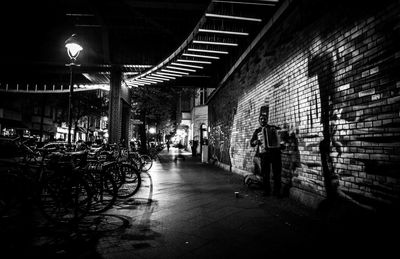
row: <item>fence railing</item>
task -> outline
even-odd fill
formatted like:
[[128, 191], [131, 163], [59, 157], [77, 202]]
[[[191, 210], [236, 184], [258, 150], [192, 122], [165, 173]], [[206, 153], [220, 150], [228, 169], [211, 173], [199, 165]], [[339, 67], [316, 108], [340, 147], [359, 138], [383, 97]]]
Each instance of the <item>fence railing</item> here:
[[[69, 93], [69, 85], [41, 85], [33, 84], [35, 85], [29, 84], [0, 84], [0, 92], [7, 92], [30, 93]], [[78, 91], [101, 90], [109, 91], [109, 84], [94, 84], [92, 85], [74, 85], [74, 92]]]

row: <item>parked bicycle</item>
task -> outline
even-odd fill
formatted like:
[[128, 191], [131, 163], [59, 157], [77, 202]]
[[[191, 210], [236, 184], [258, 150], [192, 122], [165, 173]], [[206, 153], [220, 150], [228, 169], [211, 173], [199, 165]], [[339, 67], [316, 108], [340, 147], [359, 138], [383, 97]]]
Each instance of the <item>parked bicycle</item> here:
[[[76, 223], [86, 215], [91, 205], [91, 193], [90, 188], [85, 180], [77, 173], [71, 172], [69, 164], [63, 161], [55, 163], [54, 156], [50, 155], [51, 151], [43, 149], [38, 149], [41, 156], [39, 157], [37, 152], [33, 152], [28, 148], [18, 139], [11, 140], [22, 154], [22, 160], [3, 160], [0, 166], [1, 184], [0, 200], [2, 216], [3, 215], [32, 201], [40, 210], [45, 218], [55, 223]], [[37, 158], [33, 161], [29, 158], [33, 156]]]
[[96, 151], [95, 157], [97, 157], [98, 161], [102, 162], [106, 173], [112, 174], [113, 178], [117, 185], [117, 198], [127, 198], [132, 196], [137, 193], [141, 185], [141, 180], [140, 171], [131, 164], [124, 152], [118, 145], [114, 144], [115, 145], [106, 145], [100, 149]]

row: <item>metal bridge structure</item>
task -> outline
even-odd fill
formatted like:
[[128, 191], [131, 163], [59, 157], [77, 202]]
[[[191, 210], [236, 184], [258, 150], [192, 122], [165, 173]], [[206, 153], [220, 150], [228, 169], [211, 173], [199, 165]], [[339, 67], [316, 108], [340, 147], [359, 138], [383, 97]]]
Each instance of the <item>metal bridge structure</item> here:
[[[122, 118], [128, 116], [130, 103], [130, 90], [137, 87], [217, 88], [232, 72], [268, 31], [272, 23], [276, 22], [290, 1], [270, 0], [180, 0], [172, 1], [150, 0], [146, 1], [130, 0], [115, 1], [69, 0], [62, 0], [55, 3], [45, 1], [46, 6], [36, 3], [28, 3], [22, 11], [15, 2], [1, 19], [3, 33], [15, 41], [5, 43], [7, 51], [0, 61], [0, 94], [16, 93], [29, 94], [59, 93], [64, 95], [70, 91], [69, 72], [65, 65], [69, 62], [62, 42], [73, 33], [77, 33], [83, 41], [83, 50], [79, 60], [80, 66], [74, 68], [74, 91], [104, 90], [109, 92], [109, 123], [110, 141], [117, 142], [125, 133], [120, 131]], [[29, 49], [26, 45], [26, 39], [30, 39]]]

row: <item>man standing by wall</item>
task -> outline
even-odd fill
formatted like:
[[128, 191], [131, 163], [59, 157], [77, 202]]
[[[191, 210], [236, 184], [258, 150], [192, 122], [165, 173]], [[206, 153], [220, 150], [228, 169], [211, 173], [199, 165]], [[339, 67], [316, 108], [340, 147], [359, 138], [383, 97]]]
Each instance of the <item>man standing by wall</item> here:
[[256, 147], [256, 152], [255, 157], [258, 159], [255, 159], [256, 163], [255, 166], [259, 167], [263, 180], [264, 196], [269, 196], [271, 192], [270, 177], [271, 166], [272, 164], [273, 176], [273, 195], [280, 197], [281, 181], [281, 169], [282, 171], [281, 159], [280, 142], [278, 133], [279, 127], [272, 125], [268, 125], [268, 120], [269, 106], [262, 106], [260, 109], [260, 113], [259, 120], [260, 126], [254, 132], [250, 142], [252, 147]]
[[198, 140], [193, 140], [192, 145], [192, 156], [195, 157], [197, 156], [197, 150], [198, 144]]

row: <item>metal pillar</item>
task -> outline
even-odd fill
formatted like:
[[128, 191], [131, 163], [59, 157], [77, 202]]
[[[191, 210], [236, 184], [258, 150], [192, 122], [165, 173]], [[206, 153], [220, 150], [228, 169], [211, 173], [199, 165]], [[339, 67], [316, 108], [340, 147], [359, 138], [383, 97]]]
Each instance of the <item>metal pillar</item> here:
[[121, 117], [122, 119], [121, 89], [122, 71], [118, 68], [113, 68], [111, 71], [110, 85], [109, 102], [109, 120], [108, 129], [109, 139], [109, 143], [119, 143], [121, 136]]
[[70, 86], [69, 90], [68, 115], [68, 141], [68, 145], [71, 146], [71, 134], [73, 111], [73, 105], [72, 101], [73, 91], [73, 63], [71, 63], [70, 65], [69, 63], [70, 73]]
[[130, 122], [130, 105], [123, 101], [122, 104], [122, 110], [121, 119], [122, 117], [121, 124], [121, 138], [123, 141], [122, 145], [123, 144], [126, 146], [128, 146], [129, 140], [129, 134], [130, 126], [129, 128]]

